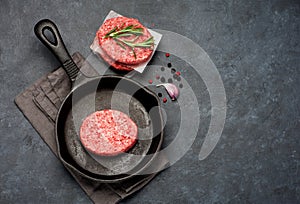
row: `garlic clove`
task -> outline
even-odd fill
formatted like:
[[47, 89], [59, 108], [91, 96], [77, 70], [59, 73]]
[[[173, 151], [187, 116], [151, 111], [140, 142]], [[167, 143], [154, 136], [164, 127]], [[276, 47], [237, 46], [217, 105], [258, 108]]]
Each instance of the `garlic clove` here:
[[156, 85], [157, 87], [162, 86], [165, 88], [168, 94], [172, 100], [176, 100], [179, 96], [179, 90], [175, 84], [169, 83], [162, 83], [164, 84], [160, 84]]

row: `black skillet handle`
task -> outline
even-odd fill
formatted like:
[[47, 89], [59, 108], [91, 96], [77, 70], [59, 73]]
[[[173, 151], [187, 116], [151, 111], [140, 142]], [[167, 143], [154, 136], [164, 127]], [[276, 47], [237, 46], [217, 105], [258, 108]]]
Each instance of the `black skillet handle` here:
[[[79, 71], [79, 69], [72, 59], [70, 55], [65, 46], [58, 29], [57, 27], [51, 20], [47, 19], [42, 19], [44, 20], [41, 20], [35, 25], [34, 30], [35, 34], [42, 43], [53, 53], [63, 66], [71, 81], [75, 81], [76, 78]], [[48, 39], [44, 32], [46, 30], [50, 31], [54, 38], [54, 42]]]

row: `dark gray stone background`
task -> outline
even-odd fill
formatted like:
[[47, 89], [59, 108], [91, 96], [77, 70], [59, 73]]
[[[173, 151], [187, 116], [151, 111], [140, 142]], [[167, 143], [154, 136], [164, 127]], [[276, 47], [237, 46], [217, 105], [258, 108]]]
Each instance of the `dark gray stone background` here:
[[228, 102], [227, 118], [221, 139], [212, 154], [202, 162], [197, 159], [205, 135], [198, 135], [194, 145], [180, 161], [156, 177], [152, 182], [139, 192], [121, 203], [295, 203], [300, 202], [300, 105], [299, 89], [300, 85], [300, 45], [300, 0], [279, 0], [249, 1], [245, 0], [181, 1], [162, 0], [134, 1], [78, 1], [64, 0], [42, 1], [18, 1], [0, 0], [0, 76], [1, 84], [0, 125], [1, 129], [0, 146], [1, 163], [0, 194], [0, 203], [87, 203], [91, 202], [75, 181], [68, 173], [17, 108], [13, 101], [15, 96], [40, 77], [59, 65], [50, 52], [38, 41], [33, 32], [34, 23], [43, 18], [49, 18], [58, 24], [66, 44], [70, 52], [79, 51], [86, 57], [91, 53], [89, 47], [100, 24], [111, 9], [127, 16], [136, 17], [148, 27], [173, 31], [189, 38], [200, 45], [211, 57], [222, 77], [226, 91]]

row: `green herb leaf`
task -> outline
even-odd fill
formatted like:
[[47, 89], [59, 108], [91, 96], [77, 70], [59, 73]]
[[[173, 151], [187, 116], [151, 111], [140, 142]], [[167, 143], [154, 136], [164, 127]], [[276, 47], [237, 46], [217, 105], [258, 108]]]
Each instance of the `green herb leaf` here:
[[127, 34], [142, 35], [143, 33], [143, 28], [134, 28], [134, 25], [130, 25], [122, 29], [117, 30], [117, 27], [114, 28], [105, 35], [105, 38], [110, 37], [114, 38], [117, 37], [122, 37], [119, 35], [123, 35], [123, 37], [125, 33], [127, 37], [129, 35]]
[[105, 36], [105, 38], [109, 37], [110, 34], [116, 31], [117, 27], [116, 25], [113, 29], [108, 32]]
[[[134, 50], [135, 47], [139, 47], [148, 48], [152, 47], [154, 44], [154, 39], [155, 38], [151, 37], [142, 42], [135, 43], [135, 42], [139, 37], [139, 36], [143, 35], [143, 28], [136, 28], [134, 27], [138, 25], [130, 25], [122, 29], [121, 28], [119, 29], [116, 27], [115, 27], [107, 33], [104, 37], [107, 38], [109, 37], [114, 39], [118, 45], [122, 47], [124, 49], [126, 49], [125, 45], [131, 48], [133, 52], [135, 58], [136, 58], [136, 54]], [[133, 35], [137, 36], [131, 40], [126, 40], [120, 38], [122, 37], [129, 37]], [[123, 26], [124, 25], [120, 26], [123, 27]]]
[[142, 42], [136, 43], [135, 43], [131, 41], [124, 40], [118, 39], [120, 41], [130, 47], [143, 47], [147, 48], [151, 47], [154, 43], [154, 41], [153, 37], [151, 37], [146, 40]]
[[132, 47], [132, 51], [135, 59], [137, 58], [136, 55], [135, 50], [134, 52], [134, 47]]
[[118, 45], [124, 49], [126, 49], [126, 47], [120, 42], [118, 40], [114, 39]]

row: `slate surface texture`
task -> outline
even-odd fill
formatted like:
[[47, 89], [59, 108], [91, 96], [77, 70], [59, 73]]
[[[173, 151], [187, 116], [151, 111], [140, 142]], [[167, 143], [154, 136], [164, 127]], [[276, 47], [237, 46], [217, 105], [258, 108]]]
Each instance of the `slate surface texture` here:
[[[300, 2], [296, 0], [237, 1], [233, 0], [226, 1], [216, 0], [211, 1], [201, 0], [170, 1], [160, 0], [134, 1], [78, 1], [64, 0], [42, 1], [17, 1], [1, 0], [0, 13], [0, 79], [1, 83], [0, 96], [0, 127], [1, 131], [0, 144], [0, 203], [92, 203], [17, 108], [14, 102], [14, 97], [42, 76], [60, 65], [48, 50], [38, 41], [33, 32], [34, 23], [43, 18], [49, 18], [56, 22], [61, 32], [66, 45], [71, 53], [79, 50], [84, 57], [91, 54], [89, 47], [99, 26], [109, 11], [114, 10], [123, 15], [138, 18], [145, 26], [156, 29], [168, 30], [185, 36], [201, 46], [208, 54], [217, 67], [224, 84], [227, 100], [227, 112], [226, 121], [222, 136], [212, 154], [205, 160], [199, 162], [198, 155], [208, 128], [201, 129], [194, 143], [182, 159], [156, 177], [150, 184], [133, 196], [120, 203], [300, 203], [300, 68]], [[204, 125], [208, 126], [210, 115], [209, 107], [202, 112]]]

